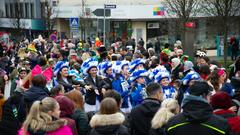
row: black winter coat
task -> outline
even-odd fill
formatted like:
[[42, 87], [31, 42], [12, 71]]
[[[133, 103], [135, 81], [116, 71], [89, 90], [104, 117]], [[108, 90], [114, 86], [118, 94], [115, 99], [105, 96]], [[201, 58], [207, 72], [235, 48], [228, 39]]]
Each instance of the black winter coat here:
[[75, 85], [81, 85], [79, 86], [84, 87], [85, 84], [81, 82], [73, 80], [71, 77], [68, 77], [67, 79], [68, 83], [66, 82], [61, 78], [58, 79], [57, 82], [62, 85], [63, 85], [65, 92], [68, 92], [74, 89], [72, 86]]
[[151, 121], [155, 114], [157, 112], [161, 105], [160, 101], [159, 101], [155, 99], [154, 99], [149, 98], [145, 99], [143, 103], [139, 105], [132, 109], [132, 110], [129, 117], [130, 125], [131, 135], [148, 135], [151, 127]]
[[45, 97], [49, 97], [49, 91], [45, 88], [37, 87], [33, 86], [28, 89], [30, 90], [28, 90], [23, 94], [25, 105], [26, 103], [27, 109], [31, 109], [30, 108], [34, 101], [38, 101], [44, 99]]
[[84, 81], [86, 84], [87, 85], [91, 85], [92, 87], [92, 89], [90, 90], [86, 90], [85, 101], [87, 104], [91, 105], [95, 105], [96, 103], [97, 93], [96, 95], [95, 90], [98, 90], [99, 95], [100, 93], [99, 98], [100, 102], [103, 98], [102, 87], [103, 89], [104, 83], [104, 82], [102, 78], [98, 76], [96, 78], [96, 82], [94, 82], [91, 76], [87, 76], [84, 80]]
[[222, 118], [213, 114], [213, 112], [211, 106], [207, 103], [201, 101], [197, 101], [193, 100], [193, 101], [186, 103], [183, 107], [183, 112], [178, 115], [177, 115], [170, 119], [166, 125], [166, 130], [165, 130], [167, 135], [224, 135], [222, 134], [229, 135], [230, 133], [230, 127], [225, 119]]
[[15, 92], [12, 96], [8, 98], [3, 107], [3, 117], [1, 122], [0, 123], [0, 134], [3, 135], [16, 135], [18, 130], [21, 128], [21, 125], [24, 121], [26, 117], [26, 113], [25, 106], [23, 99], [23, 97], [22, 93], [18, 92]]

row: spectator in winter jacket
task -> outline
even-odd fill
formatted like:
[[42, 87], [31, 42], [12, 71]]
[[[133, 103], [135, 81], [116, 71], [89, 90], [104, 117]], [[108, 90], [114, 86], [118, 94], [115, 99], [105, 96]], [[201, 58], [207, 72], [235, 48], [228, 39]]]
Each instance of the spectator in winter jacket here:
[[90, 126], [93, 128], [90, 133], [89, 135], [116, 135], [114, 134], [121, 135], [128, 135], [128, 131], [126, 127], [122, 125], [125, 119], [124, 115], [122, 113], [118, 112], [119, 110], [117, 104], [117, 102], [112, 98], [107, 98], [103, 99], [100, 105], [100, 112], [94, 115], [91, 120], [90, 122]]
[[147, 86], [146, 91], [146, 92], [148, 96], [141, 104], [132, 109], [131, 113], [130, 114], [130, 126], [131, 134], [134, 135], [148, 135], [151, 127], [151, 123], [152, 119], [157, 111], [160, 107], [161, 105], [161, 101], [163, 97], [162, 90], [161, 86], [157, 83], [151, 83]]
[[72, 90], [74, 91], [71, 91], [65, 94], [67, 97], [73, 101], [75, 109], [74, 113], [71, 118], [75, 120], [77, 129], [78, 131], [78, 135], [87, 135], [89, 127], [88, 126], [88, 119], [87, 115], [84, 111], [84, 100], [82, 95], [80, 91], [76, 90]]
[[155, 115], [152, 120], [152, 127], [150, 131], [149, 135], [164, 135], [165, 128], [165, 124], [169, 121], [168, 120], [174, 116], [179, 113], [180, 107], [178, 104], [177, 100], [171, 99], [167, 99], [162, 102], [161, 107]]
[[55, 98], [58, 103], [60, 107], [60, 118], [67, 120], [67, 125], [70, 127], [73, 134], [74, 135], [78, 135], [77, 129], [76, 127], [76, 123], [74, 119], [72, 119], [72, 115], [74, 114], [74, 105], [73, 101], [68, 98], [69, 97], [64, 96], [60, 96], [62, 95], [55, 97]]
[[18, 130], [20, 129], [22, 124], [24, 121], [26, 117], [26, 111], [24, 101], [22, 100], [23, 98], [23, 92], [25, 91], [20, 88], [17, 88], [15, 92], [8, 98], [4, 104], [3, 111], [3, 115], [2, 119], [0, 123], [0, 134], [5, 135], [5, 134], [10, 135], [16, 135]]
[[46, 88], [47, 81], [45, 77], [41, 74], [37, 75], [35, 75], [32, 80], [32, 86], [23, 94], [24, 100], [26, 104], [28, 109], [30, 109], [31, 106], [33, 102], [38, 100], [38, 101], [43, 99], [44, 98], [49, 96], [49, 92]]
[[190, 87], [189, 91], [189, 95], [185, 95], [182, 105], [183, 112], [175, 116], [169, 120], [166, 126], [165, 134], [170, 135], [220, 135], [224, 134], [229, 135], [230, 133], [230, 127], [225, 119], [222, 118], [213, 114], [213, 111], [209, 103], [210, 93], [212, 89], [208, 84], [207, 82], [201, 81], [195, 81]]
[[211, 102], [210, 102], [214, 110], [213, 113], [222, 117], [226, 119], [231, 127], [233, 133], [236, 134], [240, 134], [240, 129], [239, 125], [240, 121], [240, 116], [236, 116], [238, 115], [230, 109], [232, 106], [232, 102], [231, 98], [227, 93], [223, 92], [218, 92], [211, 97]]
[[35, 135], [72, 135], [72, 133], [70, 129], [66, 124], [67, 123], [66, 120], [62, 119], [59, 119], [60, 113], [60, 108], [58, 102], [54, 99], [49, 97], [47, 97], [42, 100], [43, 101], [35, 101], [32, 106], [28, 115], [23, 125], [21, 130], [19, 131], [18, 135], [28, 135], [26, 134]]
[[172, 62], [171, 67], [172, 65], [171, 71], [172, 77], [172, 81], [176, 81], [174, 80], [179, 79], [181, 78], [181, 73], [182, 75], [183, 70], [180, 59], [178, 58], [174, 58], [170, 61]]

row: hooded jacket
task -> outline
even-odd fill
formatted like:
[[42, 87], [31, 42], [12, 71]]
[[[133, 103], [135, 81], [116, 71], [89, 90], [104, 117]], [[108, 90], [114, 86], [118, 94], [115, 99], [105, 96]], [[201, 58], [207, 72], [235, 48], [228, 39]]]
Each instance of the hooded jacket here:
[[230, 128], [226, 120], [220, 117], [213, 114], [213, 111], [211, 107], [207, 102], [206, 100], [200, 97], [196, 96], [189, 95], [184, 98], [182, 106], [183, 110], [183, 112], [177, 115], [170, 119], [166, 125], [166, 134], [169, 135], [218, 135], [229, 134], [230, 132]]
[[143, 102], [143, 103], [139, 105], [132, 109], [131, 113], [130, 114], [130, 124], [131, 134], [134, 135], [148, 135], [149, 131], [151, 127], [151, 121], [155, 114], [157, 112], [161, 105], [161, 102], [159, 100], [150, 98], [146, 98]]
[[93, 128], [90, 133], [89, 135], [128, 135], [128, 131], [126, 127], [122, 125], [125, 119], [124, 115], [121, 113], [118, 112], [114, 114], [108, 114], [110, 115], [104, 114], [95, 114], [92, 118], [90, 122], [91, 127]]
[[218, 115], [226, 119], [227, 119], [228, 122], [231, 127], [232, 131], [234, 134], [238, 134], [239, 135], [240, 133], [240, 125], [239, 127], [240, 120], [240, 116], [237, 116], [236, 113], [230, 110], [227, 110], [222, 109], [214, 111], [214, 114]]
[[[37, 132], [34, 132], [33, 129], [29, 129], [27, 135], [73, 135], [69, 127], [65, 125], [66, 123], [66, 121], [61, 119], [53, 121], [45, 124], [47, 125], [40, 130], [37, 130]], [[21, 128], [18, 133], [18, 135], [23, 135], [23, 128]]]
[[49, 96], [49, 95], [48, 91], [44, 88], [32, 86], [33, 87], [28, 88], [30, 89], [28, 90], [23, 94], [24, 100], [27, 106], [27, 108], [31, 109], [30, 108], [34, 101], [38, 101], [43, 99], [44, 98]]
[[67, 120], [67, 125], [71, 128], [73, 135], [78, 135], [77, 128], [76, 129], [76, 124], [75, 120], [72, 119], [72, 115], [74, 114], [74, 108], [75, 110], [73, 102], [68, 98], [64, 96], [59, 96], [55, 97], [55, 98], [59, 104], [61, 112], [60, 115], [60, 117], [66, 120]]

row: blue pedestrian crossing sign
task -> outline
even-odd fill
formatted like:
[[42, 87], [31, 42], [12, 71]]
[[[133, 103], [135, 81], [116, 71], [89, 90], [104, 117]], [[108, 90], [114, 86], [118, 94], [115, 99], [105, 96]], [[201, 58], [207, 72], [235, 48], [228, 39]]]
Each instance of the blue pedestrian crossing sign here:
[[70, 18], [70, 27], [78, 27], [79, 25], [79, 18]]

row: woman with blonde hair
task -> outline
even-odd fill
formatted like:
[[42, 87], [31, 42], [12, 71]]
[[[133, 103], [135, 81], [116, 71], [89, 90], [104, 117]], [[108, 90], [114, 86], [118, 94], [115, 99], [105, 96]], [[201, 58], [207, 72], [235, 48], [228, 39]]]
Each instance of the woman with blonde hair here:
[[42, 101], [35, 101], [31, 107], [30, 111], [24, 123], [22, 128], [19, 132], [18, 135], [63, 135], [72, 135], [72, 133], [69, 127], [66, 126], [66, 120], [60, 119], [59, 120], [60, 112], [60, 108], [58, 102], [54, 99], [49, 97], [45, 97]]
[[178, 103], [177, 100], [171, 99], [165, 99], [162, 103], [161, 107], [155, 115], [152, 120], [152, 127], [150, 131], [150, 135], [163, 135], [164, 133], [164, 128], [165, 124], [169, 121], [168, 120], [180, 112], [179, 111], [180, 108]]
[[74, 104], [75, 109], [74, 113], [71, 118], [75, 120], [77, 129], [78, 130], [78, 134], [81, 135], [86, 135], [88, 132], [89, 127], [88, 124], [88, 117], [86, 113], [84, 111], [84, 100], [82, 95], [80, 91], [76, 90], [73, 90], [65, 94], [65, 96], [72, 100]]

